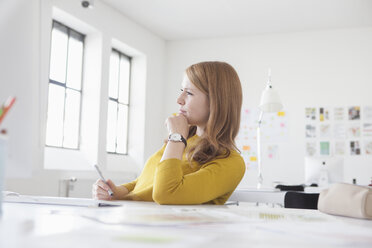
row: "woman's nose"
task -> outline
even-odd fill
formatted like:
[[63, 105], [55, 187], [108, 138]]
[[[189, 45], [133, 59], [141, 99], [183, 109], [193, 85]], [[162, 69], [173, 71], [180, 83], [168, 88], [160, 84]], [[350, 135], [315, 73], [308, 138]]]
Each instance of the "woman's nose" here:
[[177, 103], [180, 105], [184, 105], [184, 97], [183, 99], [184, 95], [182, 91], [181, 93], [177, 99]]

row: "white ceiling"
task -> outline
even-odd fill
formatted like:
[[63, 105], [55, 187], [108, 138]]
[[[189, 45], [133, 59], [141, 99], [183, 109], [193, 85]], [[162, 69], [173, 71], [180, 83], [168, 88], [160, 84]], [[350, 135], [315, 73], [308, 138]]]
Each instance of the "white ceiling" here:
[[166, 40], [176, 40], [236, 36], [265, 33], [292, 32], [298, 32], [323, 29], [348, 28], [372, 26], [372, 0], [101, 0], [126, 15], [125, 16]]

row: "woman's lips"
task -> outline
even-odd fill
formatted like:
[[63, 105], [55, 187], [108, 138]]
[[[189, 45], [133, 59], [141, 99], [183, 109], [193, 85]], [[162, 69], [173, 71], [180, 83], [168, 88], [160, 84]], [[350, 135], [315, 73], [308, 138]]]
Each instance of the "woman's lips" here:
[[185, 115], [186, 113], [186, 111], [180, 110], [179, 109], [179, 114]]

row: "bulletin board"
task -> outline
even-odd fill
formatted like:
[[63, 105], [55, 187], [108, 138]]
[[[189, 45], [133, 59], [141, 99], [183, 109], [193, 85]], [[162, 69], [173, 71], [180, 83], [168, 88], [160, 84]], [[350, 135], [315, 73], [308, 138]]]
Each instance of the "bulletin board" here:
[[334, 155], [345, 156], [349, 156], [372, 155], [372, 106], [345, 106], [327, 107], [322, 106], [318, 107], [305, 107], [305, 156], [330, 156]]
[[[261, 126], [261, 137], [262, 155], [269, 159], [274, 160], [279, 158], [280, 143], [289, 141], [288, 114], [285, 110], [280, 112], [270, 113], [264, 113]], [[241, 119], [240, 129], [235, 141], [246, 164], [246, 169], [257, 169], [257, 132], [259, 113], [260, 113], [258, 108], [243, 108]]]

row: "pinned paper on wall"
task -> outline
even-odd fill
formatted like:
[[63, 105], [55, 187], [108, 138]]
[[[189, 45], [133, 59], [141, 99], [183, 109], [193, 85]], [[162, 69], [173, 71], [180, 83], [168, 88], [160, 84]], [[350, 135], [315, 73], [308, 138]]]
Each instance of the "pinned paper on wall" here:
[[349, 124], [348, 133], [348, 137], [351, 138], [359, 138], [361, 134], [360, 128], [360, 124], [358, 123], [351, 123]]
[[330, 113], [328, 108], [320, 107], [319, 110], [319, 121], [323, 122], [324, 121], [328, 121], [330, 118]]
[[344, 155], [346, 154], [345, 147], [345, 142], [343, 141], [336, 141], [335, 144], [335, 155]]
[[339, 139], [345, 139], [346, 137], [346, 128], [345, 124], [341, 123], [338, 123], [334, 125], [333, 134], [334, 134], [334, 138]]
[[[237, 145], [246, 164], [247, 169], [257, 168], [257, 132], [259, 113], [259, 109], [244, 108], [242, 112], [241, 117], [240, 129], [235, 141]], [[288, 115], [286, 111], [281, 111], [274, 113], [265, 113], [262, 120], [261, 125], [261, 133], [262, 141], [261, 141], [263, 145], [267, 144], [271, 145], [274, 143], [278, 143], [288, 141], [289, 137], [288, 122]], [[272, 154], [273, 158], [278, 157], [273, 152]], [[276, 154], [279, 152], [276, 150]]]
[[[288, 141], [289, 137], [288, 124], [287, 126], [288, 121], [287, 112], [285, 111], [282, 111], [274, 113], [265, 113], [262, 118], [261, 129], [262, 143], [277, 142], [284, 142]], [[259, 113], [258, 109], [251, 109], [247, 108], [243, 110], [241, 117], [241, 121], [239, 133], [236, 141], [242, 142], [250, 140], [254, 140], [256, 143], [257, 129], [258, 123]]]
[[305, 152], [306, 156], [315, 156], [316, 154], [316, 142], [306, 142], [306, 150]]
[[326, 156], [330, 155], [330, 142], [326, 141], [322, 142], [320, 142], [320, 155], [326, 155]]
[[338, 107], [334, 108], [334, 120], [341, 121], [343, 121], [345, 118], [345, 109], [342, 107]]
[[363, 109], [364, 120], [368, 121], [372, 121], [372, 106], [365, 106]]
[[241, 120], [239, 132], [235, 140], [237, 146], [241, 153], [246, 165], [246, 169], [257, 168], [257, 146], [256, 142], [257, 136], [256, 138], [257, 133], [256, 128], [258, 119], [256, 119], [256, 112], [249, 109], [244, 109], [241, 115]]
[[268, 145], [267, 148], [267, 157], [270, 159], [274, 160], [279, 159], [279, 146], [277, 145]]
[[305, 135], [308, 138], [315, 138], [316, 136], [316, 126], [311, 124], [307, 124], [306, 126]]
[[361, 151], [359, 141], [350, 141], [350, 155], [360, 155]]
[[306, 120], [315, 121], [316, 119], [316, 108], [305, 108], [305, 112]]
[[235, 141], [238, 148], [241, 152], [241, 154], [245, 162], [247, 170], [253, 167], [257, 168], [257, 162], [256, 135], [256, 131], [255, 124], [256, 126], [255, 114], [249, 109], [244, 109], [241, 115], [240, 129]]
[[240, 139], [251, 140], [256, 140], [256, 138], [257, 132], [256, 132], [258, 120], [258, 111], [253, 111], [250, 109], [244, 109], [241, 115], [241, 120], [239, 132], [237, 139], [242, 138]]
[[244, 160], [246, 165], [246, 169], [257, 169], [257, 145], [253, 142], [246, 141], [245, 143], [241, 143], [237, 141], [237, 145], [241, 152], [241, 156], [242, 156]]
[[364, 154], [368, 155], [372, 155], [372, 140], [365, 140], [364, 143]]
[[251, 143], [247, 142], [246, 144], [242, 146], [241, 154], [246, 164], [246, 168], [249, 169], [257, 168], [257, 145], [253, 142]]
[[[287, 112], [283, 111], [278, 111], [280, 112], [272, 113], [265, 113], [263, 117], [261, 127], [261, 131], [262, 143], [278, 143], [285, 142], [289, 140], [289, 132], [288, 127]], [[257, 113], [257, 117], [258, 119], [258, 115]]]
[[352, 106], [354, 107], [349, 107], [348, 112], [349, 120], [359, 120], [361, 119], [360, 110], [360, 106]]
[[330, 138], [331, 136], [331, 128], [330, 124], [322, 124], [319, 126], [320, 136], [322, 138]]
[[372, 123], [364, 123], [363, 126], [363, 136], [368, 136], [366, 137], [372, 136]]

